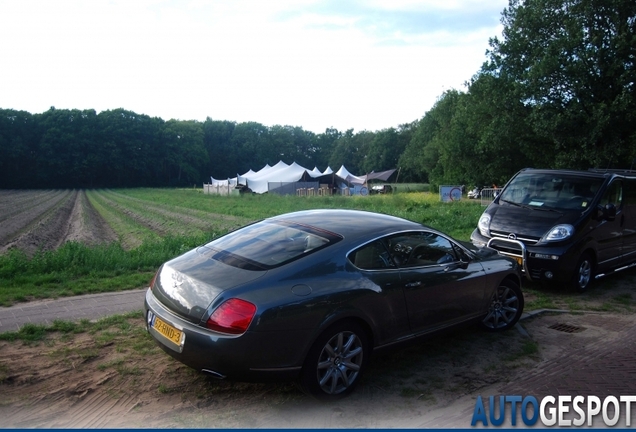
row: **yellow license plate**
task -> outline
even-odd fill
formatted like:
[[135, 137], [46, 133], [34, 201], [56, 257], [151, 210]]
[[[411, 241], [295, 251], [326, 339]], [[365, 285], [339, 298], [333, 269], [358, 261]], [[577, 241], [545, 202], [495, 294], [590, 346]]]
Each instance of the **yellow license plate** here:
[[155, 316], [154, 321], [152, 327], [162, 335], [174, 343], [178, 346], [180, 346], [182, 341], [182, 332], [173, 327], [162, 320], [159, 317]]

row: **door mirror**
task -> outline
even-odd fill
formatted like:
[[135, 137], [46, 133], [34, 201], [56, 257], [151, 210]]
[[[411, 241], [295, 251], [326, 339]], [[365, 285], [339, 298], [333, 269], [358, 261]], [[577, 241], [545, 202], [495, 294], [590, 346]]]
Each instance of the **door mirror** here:
[[611, 221], [615, 220], [616, 214], [617, 213], [616, 206], [610, 203], [603, 206], [599, 205], [597, 208], [597, 219], [600, 220], [606, 219], [605, 220]]

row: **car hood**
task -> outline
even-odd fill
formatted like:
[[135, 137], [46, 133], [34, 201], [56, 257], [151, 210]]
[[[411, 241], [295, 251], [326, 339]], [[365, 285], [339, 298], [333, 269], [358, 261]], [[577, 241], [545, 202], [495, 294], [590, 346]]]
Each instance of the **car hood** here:
[[231, 266], [210, 258], [210, 250], [204, 247], [200, 247], [184, 254], [164, 264], [159, 270], [153, 290], [155, 297], [171, 311], [193, 323], [200, 323], [213, 301], [224, 291], [257, 279], [264, 275], [267, 271], [251, 271]]
[[549, 230], [556, 225], [561, 224], [572, 224], [580, 217], [581, 213], [577, 211], [558, 211], [543, 209], [536, 209], [520, 207], [497, 205], [491, 212], [490, 230], [495, 232], [512, 233], [526, 237], [533, 237], [539, 239]]

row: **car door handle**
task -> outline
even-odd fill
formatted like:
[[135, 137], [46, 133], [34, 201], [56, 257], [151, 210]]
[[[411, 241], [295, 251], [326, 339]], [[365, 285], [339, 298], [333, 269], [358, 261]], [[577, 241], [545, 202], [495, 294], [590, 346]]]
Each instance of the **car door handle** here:
[[413, 281], [415, 282], [410, 282], [405, 285], [407, 287], [416, 287], [421, 285], [421, 281]]

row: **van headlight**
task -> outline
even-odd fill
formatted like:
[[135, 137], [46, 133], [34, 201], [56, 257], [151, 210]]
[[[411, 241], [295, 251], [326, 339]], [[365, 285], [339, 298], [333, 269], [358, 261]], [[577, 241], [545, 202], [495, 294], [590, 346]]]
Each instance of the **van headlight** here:
[[490, 232], [489, 228], [491, 220], [491, 216], [487, 213], [483, 213], [478, 222], [478, 228], [482, 236], [489, 237], [490, 237]]
[[547, 242], [554, 241], [559, 241], [564, 240], [570, 237], [574, 234], [574, 228], [572, 225], [564, 224], [554, 226], [551, 230], [549, 230], [542, 240]]

